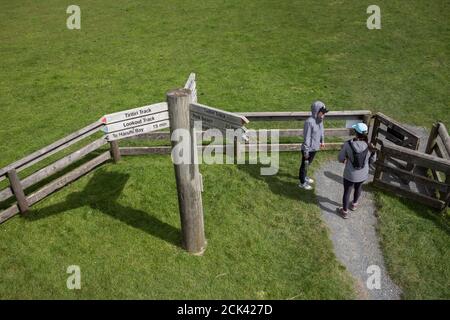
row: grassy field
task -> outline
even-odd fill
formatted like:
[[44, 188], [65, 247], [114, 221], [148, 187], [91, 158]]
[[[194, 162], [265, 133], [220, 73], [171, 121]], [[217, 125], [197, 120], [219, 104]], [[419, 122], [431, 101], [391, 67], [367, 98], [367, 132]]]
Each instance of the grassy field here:
[[[231, 111], [307, 111], [312, 100], [320, 98], [334, 110], [367, 109], [380, 111], [401, 121], [429, 128], [438, 118], [450, 126], [449, 104], [450, 80], [450, 3], [444, 0], [428, 1], [377, 1], [382, 11], [382, 30], [367, 30], [367, 4], [357, 1], [249, 1], [162, 0], [146, 1], [76, 1], [82, 10], [81, 30], [67, 30], [66, 23], [68, 3], [63, 1], [0, 0], [0, 139], [2, 167], [98, 119], [104, 114], [165, 100], [168, 89], [182, 86], [191, 71], [198, 73], [198, 93], [200, 102]], [[0, 298], [351, 298], [355, 296], [349, 275], [335, 260], [314, 196], [295, 189], [298, 155], [282, 155], [280, 175], [262, 179], [255, 166], [201, 166], [206, 181], [204, 196], [208, 249], [204, 257], [193, 259], [179, 248], [179, 226], [173, 170], [169, 158], [164, 156], [128, 158], [118, 165], [107, 165], [37, 205], [28, 219], [16, 218], [0, 226]], [[430, 216], [428, 210], [378, 192], [381, 239], [388, 267], [394, 280], [403, 288], [405, 298], [450, 298], [450, 234], [446, 225]], [[66, 289], [66, 267], [77, 263], [82, 269], [82, 290], [73, 292]], [[322, 160], [335, 155], [323, 154]]]

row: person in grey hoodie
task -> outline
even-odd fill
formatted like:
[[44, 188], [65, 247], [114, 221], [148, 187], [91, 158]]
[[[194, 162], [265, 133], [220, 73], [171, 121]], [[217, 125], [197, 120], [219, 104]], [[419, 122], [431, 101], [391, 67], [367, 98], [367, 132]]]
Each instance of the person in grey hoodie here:
[[[340, 215], [344, 218], [348, 218], [348, 209], [353, 211], [356, 210], [361, 192], [363, 183], [368, 179], [369, 171], [369, 164], [376, 162], [376, 149], [373, 145], [368, 143], [368, 128], [366, 124], [362, 123], [359, 123], [352, 126], [356, 134], [355, 138], [346, 142], [343, 146], [338, 156], [338, 160], [343, 163], [345, 163], [343, 182], [344, 187], [343, 200], [343, 207], [339, 208]], [[350, 195], [353, 187], [354, 189], [353, 201], [349, 205]]]
[[315, 181], [307, 176], [307, 170], [309, 165], [313, 161], [317, 151], [324, 146], [324, 134], [323, 119], [328, 111], [325, 105], [322, 101], [314, 101], [311, 106], [311, 116], [305, 121], [303, 133], [304, 139], [301, 148], [302, 158], [299, 170], [299, 181], [300, 179], [299, 187], [308, 190], [312, 189], [311, 184]]

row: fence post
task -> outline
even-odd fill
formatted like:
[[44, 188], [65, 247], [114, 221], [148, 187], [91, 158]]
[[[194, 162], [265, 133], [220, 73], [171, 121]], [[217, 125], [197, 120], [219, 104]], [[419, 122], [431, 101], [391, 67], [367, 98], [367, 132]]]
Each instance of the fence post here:
[[378, 129], [380, 125], [380, 121], [376, 115], [375, 114], [372, 129], [372, 135], [370, 140], [371, 144], [372, 142], [375, 146], [377, 143], [376, 139], [378, 134]]
[[[180, 214], [183, 243], [183, 247], [189, 252], [200, 255], [204, 252], [206, 245], [204, 230], [203, 212], [201, 191], [200, 178], [198, 168], [198, 163], [192, 163], [193, 156], [194, 152], [197, 152], [193, 137], [189, 141], [191, 157], [190, 163], [186, 163], [174, 164]], [[170, 123], [171, 138], [174, 131], [178, 129], [182, 129], [186, 132], [192, 132], [190, 126], [190, 113], [189, 108], [191, 91], [188, 89], [175, 89], [166, 94], [167, 99]], [[178, 144], [171, 139], [172, 149]]]
[[363, 118], [363, 122], [369, 127], [370, 127], [370, 123], [372, 118], [372, 116], [370, 113], [369, 115], [365, 115]]
[[119, 162], [121, 160], [121, 156], [119, 146], [117, 141], [111, 141], [110, 144], [110, 152], [113, 159], [115, 163]]
[[438, 135], [439, 123], [434, 123], [432, 126], [431, 130], [427, 144], [425, 152], [427, 154], [432, 154], [434, 148], [436, 144]]
[[7, 171], [8, 180], [9, 178], [11, 188], [16, 198], [19, 209], [22, 214], [28, 211], [29, 210], [29, 206], [25, 195], [23, 189], [22, 185], [15, 169], [14, 169]]

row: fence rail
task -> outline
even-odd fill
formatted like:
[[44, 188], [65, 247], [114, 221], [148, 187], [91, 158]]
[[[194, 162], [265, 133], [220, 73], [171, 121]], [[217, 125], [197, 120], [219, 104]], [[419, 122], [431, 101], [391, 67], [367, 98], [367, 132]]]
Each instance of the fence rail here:
[[17, 202], [0, 212], [0, 224], [18, 213], [25, 213], [34, 204], [95, 168], [97, 166], [105, 162], [111, 158], [113, 148], [76, 168], [71, 171], [47, 184], [35, 191], [30, 195], [26, 195], [26, 189], [37, 184], [61, 171], [77, 161], [108, 143], [103, 137], [95, 140], [75, 151], [32, 173], [20, 180], [18, 173], [23, 170], [59, 152], [92, 135], [101, 130], [103, 124], [99, 122], [95, 122], [31, 154], [1, 169], [0, 170], [0, 180], [9, 179], [9, 186], [0, 191], [0, 202], [5, 201], [15, 196]]
[[[237, 114], [244, 116], [251, 121], [284, 121], [301, 120], [305, 120], [311, 116], [311, 112], [243, 112], [239, 113], [239, 111]], [[372, 115], [371, 111], [367, 110], [357, 110], [353, 111], [331, 111], [326, 114], [326, 118], [330, 120], [364, 120], [368, 123]]]
[[[450, 176], [450, 160], [441, 158], [414, 150], [400, 146], [394, 145], [385, 145], [381, 147], [380, 157], [376, 163], [376, 170], [374, 176], [374, 185], [390, 192], [394, 192], [403, 196], [421, 203], [441, 210], [448, 206], [450, 195], [450, 180], [447, 178], [445, 183], [421, 175], [410, 170], [406, 170], [392, 166], [392, 160], [396, 160], [403, 161], [409, 164], [413, 167], [417, 167], [438, 171], [442, 172], [448, 177]], [[431, 188], [437, 191], [436, 193], [431, 193], [431, 195], [427, 195], [417, 190], [402, 186], [394, 185], [383, 179], [383, 175], [390, 173], [402, 177], [404, 181], [411, 182], [415, 182], [425, 187]]]

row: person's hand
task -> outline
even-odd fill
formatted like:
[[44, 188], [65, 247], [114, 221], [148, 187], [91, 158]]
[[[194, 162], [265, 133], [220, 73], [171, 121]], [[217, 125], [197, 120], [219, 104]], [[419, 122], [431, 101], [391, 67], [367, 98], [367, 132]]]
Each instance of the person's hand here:
[[304, 154], [305, 161], [306, 160], [310, 159], [309, 158], [309, 154]]
[[372, 143], [369, 144], [369, 150], [372, 152], [378, 151], [377, 150], [376, 146]]
[[325, 148], [325, 143], [321, 143], [320, 146], [321, 149]]

